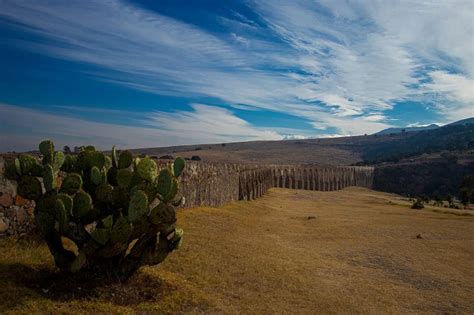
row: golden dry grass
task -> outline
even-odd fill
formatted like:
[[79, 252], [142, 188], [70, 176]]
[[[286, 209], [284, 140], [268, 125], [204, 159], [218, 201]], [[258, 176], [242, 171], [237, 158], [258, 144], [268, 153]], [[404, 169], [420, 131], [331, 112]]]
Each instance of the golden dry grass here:
[[42, 287], [48, 287], [38, 270], [52, 271], [51, 259], [41, 260], [48, 255], [44, 246], [35, 247], [30, 244], [14, 244], [10, 241], [0, 241], [0, 298], [0, 313], [7, 311], [23, 313], [47, 312], [52, 313], [118, 312], [123, 313], [303, 313], [472, 313], [474, 309], [474, 216], [434, 212], [447, 209], [430, 207], [422, 210], [412, 210], [408, 201], [397, 196], [358, 188], [349, 188], [339, 192], [322, 192], [273, 189], [261, 199], [248, 202], [244, 201], [218, 208], [199, 208], [184, 210], [179, 215], [179, 223], [185, 230], [185, 241], [182, 248], [174, 253], [159, 267], [144, 268], [126, 284], [103, 284], [88, 288], [90, 294], [81, 293], [73, 286], [69, 294], [59, 292], [50, 284], [48, 294], [41, 291]]

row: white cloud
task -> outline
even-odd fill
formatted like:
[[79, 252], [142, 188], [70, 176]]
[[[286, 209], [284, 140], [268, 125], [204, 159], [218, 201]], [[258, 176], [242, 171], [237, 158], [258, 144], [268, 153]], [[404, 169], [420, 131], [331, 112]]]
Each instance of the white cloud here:
[[249, 141], [258, 140], [279, 140], [283, 137], [275, 132], [254, 127], [225, 109], [203, 105], [193, 105], [194, 110], [190, 112], [183, 112], [179, 111], [173, 113], [157, 112], [145, 114], [143, 118], [144, 126], [128, 126], [93, 122], [82, 119], [66, 117], [42, 112], [6, 104], [0, 104], [0, 126], [2, 126], [0, 140], [2, 151], [19, 150], [29, 150], [35, 148], [40, 141], [45, 138], [53, 139], [58, 146], [93, 144], [102, 149], [108, 149], [114, 144], [122, 148], [133, 148], [167, 146], [186, 144], [230, 142], [237, 140]]
[[[259, 109], [286, 113], [306, 119], [318, 130], [336, 128], [338, 133], [346, 135], [371, 133], [390, 126], [387, 111], [393, 108], [395, 102], [409, 99], [426, 100], [435, 103], [434, 109], [449, 118], [463, 118], [472, 115], [472, 81], [474, 77], [474, 22], [474, 5], [472, 0], [448, 1], [339, 1], [321, 0], [317, 2], [290, 0], [256, 1], [250, 5], [268, 26], [274, 37], [264, 41], [262, 34], [269, 35], [268, 29], [236, 11], [233, 19], [220, 19], [230, 29], [228, 34], [215, 35], [190, 24], [118, 0], [84, 1], [24, 1], [2, 0], [0, 4], [0, 17], [14, 21], [16, 26], [44, 37], [47, 41], [16, 41], [20, 46], [35, 52], [98, 66], [98, 71], [86, 73], [98, 79], [158, 94], [186, 97], [212, 97], [237, 108], [247, 110]], [[222, 108], [194, 105], [194, 112], [174, 114], [154, 113], [148, 121], [173, 126], [166, 135], [179, 142], [179, 122], [187, 123], [188, 132], [205, 142], [209, 139], [228, 139], [234, 134], [242, 137], [272, 138], [280, 135], [253, 126], [247, 134], [244, 129], [250, 125]], [[212, 115], [223, 119], [224, 124], [216, 120], [205, 120]], [[204, 130], [213, 124], [217, 126], [208, 133]], [[426, 79], [431, 77], [431, 82], [418, 87]], [[445, 72], [446, 68], [453, 69], [456, 74]], [[200, 123], [190, 124], [196, 117]]]
[[462, 75], [455, 74], [451, 74], [444, 71], [434, 71], [429, 73], [429, 75], [432, 79], [432, 83], [425, 84], [425, 87], [432, 91], [436, 93], [442, 93], [446, 95], [451, 99], [460, 101], [466, 103], [474, 104], [474, 80], [469, 79]]
[[[283, 140], [297, 140], [312, 139], [312, 138], [305, 135], [293, 134], [289, 135], [285, 135], [283, 136]], [[326, 136], [324, 137], [328, 137], [330, 136]]]
[[446, 120], [451, 121], [474, 116], [474, 79], [468, 79], [467, 77], [462, 75], [449, 73], [444, 71], [434, 71], [429, 73], [431, 80], [431, 82], [424, 84], [423, 87], [426, 93], [430, 93], [436, 95], [437, 102], [435, 104], [436, 109], [440, 111]]
[[440, 69], [447, 68], [456, 69], [460, 77], [458, 82], [463, 88], [445, 87], [437, 86], [441, 98], [449, 94], [451, 100], [465, 105], [445, 104], [458, 112], [457, 117], [469, 114], [469, 109], [472, 104], [468, 85], [474, 77], [474, 4], [473, 0], [449, 1], [340, 1], [324, 0], [311, 2], [303, 1], [271, 0], [273, 1], [254, 1], [262, 17], [281, 38], [288, 42], [298, 53], [318, 60], [323, 66], [312, 73], [311, 81], [298, 91], [303, 100], [318, 100], [330, 106], [337, 106], [334, 115], [339, 116], [366, 114], [372, 110], [385, 110], [393, 107], [394, 102], [403, 100], [436, 101], [433, 96], [421, 94], [417, 87], [429, 74], [426, 69]]
[[[87, 73], [99, 79], [159, 94], [181, 96], [202, 96], [218, 98], [231, 105], [241, 108], [257, 108], [294, 114], [303, 114], [304, 119], [318, 114], [318, 107], [305, 101], [305, 96], [323, 90], [330, 82], [320, 82], [321, 88], [316, 89], [312, 75], [323, 69], [318, 59], [313, 56], [296, 52], [287, 46], [245, 37], [249, 44], [242, 48], [241, 40], [236, 42], [230, 37], [219, 38], [191, 25], [117, 1], [68, 1], [67, 5], [63, 1], [30, 2], [2, 1], [0, 15], [21, 23], [24, 29], [49, 38], [47, 42], [21, 42], [22, 47], [38, 52], [62, 58], [101, 66], [104, 70]], [[334, 114], [343, 116], [361, 112], [355, 108], [347, 108], [348, 100], [341, 104], [330, 104], [341, 107]], [[292, 68], [308, 72], [297, 80], [289, 70], [274, 71], [278, 69]], [[258, 26], [241, 17], [237, 17], [247, 25]]]

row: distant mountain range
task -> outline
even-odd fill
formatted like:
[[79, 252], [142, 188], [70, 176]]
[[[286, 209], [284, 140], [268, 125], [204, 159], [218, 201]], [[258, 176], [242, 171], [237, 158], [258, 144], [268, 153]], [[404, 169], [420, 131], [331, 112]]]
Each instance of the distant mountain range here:
[[[429, 124], [431, 125], [416, 127], [392, 128], [388, 128], [380, 131], [374, 134], [380, 135], [397, 134], [405, 132], [411, 132], [420, 131], [431, 130], [440, 128], [440, 126], [436, 124]], [[454, 122], [447, 125], [445, 126], [457, 125], [474, 124], [474, 117], [470, 117], [472, 118], [469, 118]]]

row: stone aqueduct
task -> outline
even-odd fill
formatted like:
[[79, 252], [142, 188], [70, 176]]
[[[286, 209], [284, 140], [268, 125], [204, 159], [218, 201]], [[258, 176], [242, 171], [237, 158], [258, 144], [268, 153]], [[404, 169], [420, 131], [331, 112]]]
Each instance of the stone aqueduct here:
[[291, 166], [270, 166], [242, 172], [240, 177], [239, 186], [239, 200], [250, 200], [262, 196], [270, 187], [324, 191], [330, 191], [339, 190], [349, 186], [359, 186], [371, 188], [373, 181], [373, 167], [308, 167], [303, 166], [299, 167]]
[[186, 207], [205, 206], [219, 206], [237, 200], [252, 200], [260, 197], [269, 189], [273, 187], [325, 191], [334, 191], [350, 186], [372, 187], [374, 170], [372, 167], [352, 167], [348, 166], [338, 167], [276, 165], [270, 166], [233, 164], [201, 163], [189, 163], [186, 171], [182, 176], [180, 185], [182, 194], [186, 197]]
[[[327, 191], [338, 190], [348, 186], [360, 186], [372, 188], [374, 169], [370, 167], [338, 167], [300, 166], [233, 164], [221, 163], [189, 162], [180, 179], [180, 192], [186, 199], [184, 207], [210, 206], [215, 207], [239, 200], [252, 200], [260, 197], [273, 187]], [[32, 230], [33, 224], [34, 203], [25, 200], [16, 195], [16, 183], [3, 177], [4, 161], [0, 156], [0, 235], [23, 235]], [[165, 167], [169, 162], [159, 160], [158, 164], [160, 168]]]

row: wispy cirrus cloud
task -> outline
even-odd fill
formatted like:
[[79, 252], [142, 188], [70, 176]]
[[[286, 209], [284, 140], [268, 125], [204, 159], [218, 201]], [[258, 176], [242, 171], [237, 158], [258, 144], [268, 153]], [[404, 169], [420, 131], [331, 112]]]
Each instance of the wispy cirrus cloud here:
[[[307, 101], [319, 100], [333, 109], [335, 116], [345, 116], [364, 115], [373, 110], [391, 110], [397, 102], [406, 100], [429, 101], [434, 97], [426, 94], [451, 94], [451, 101], [457, 101], [467, 111], [474, 103], [459, 93], [458, 88], [451, 87], [451, 91], [444, 85], [439, 83], [441, 70], [432, 69], [450, 69], [458, 72], [454, 75], [463, 86], [463, 90], [474, 89], [472, 82], [474, 65], [474, 22], [474, 3], [470, 1], [448, 1], [426, 2], [400, 1], [393, 2], [381, 1], [317, 1], [313, 2], [278, 0], [252, 2], [273, 31], [293, 48], [297, 54], [311, 57], [318, 60], [321, 67], [315, 71], [307, 71], [305, 89], [302, 98]], [[433, 84], [425, 85], [425, 89], [419, 89], [419, 84], [430, 79], [435, 80]], [[451, 117], [460, 118], [459, 114]]]
[[[392, 125], [390, 114], [398, 102], [413, 100], [429, 104], [441, 119], [455, 119], [472, 116], [474, 68], [473, 22], [474, 4], [471, 0], [424, 2], [402, 1], [300, 1], [296, 0], [246, 1], [248, 7], [258, 16], [258, 21], [236, 11], [231, 17], [218, 18], [224, 28], [221, 32], [211, 32], [201, 27], [139, 7], [130, 2], [116, 0], [86, 1], [24, 1], [2, 0], [0, 4], [0, 19], [13, 22], [15, 27], [40, 36], [42, 40], [33, 41], [17, 40], [15, 44], [25, 49], [62, 59], [96, 66], [96, 70], [84, 70], [87, 75], [97, 79], [156, 94], [192, 98], [195, 103], [201, 98], [217, 98], [227, 105], [242, 110], [258, 110], [264, 115], [270, 111], [287, 113], [309, 121], [318, 135], [338, 133], [345, 135], [371, 133]], [[278, 128], [263, 130], [257, 126], [252, 126], [225, 108], [194, 104], [191, 112], [147, 113], [150, 119], [135, 120], [130, 128], [149, 128], [153, 124], [175, 126], [168, 132], [178, 132], [178, 123], [182, 124], [197, 137], [186, 141], [219, 142], [225, 139], [274, 138], [281, 137]], [[213, 114], [221, 119], [205, 120]], [[248, 135], [244, 128], [250, 128]]]
[[[192, 25], [152, 12], [142, 9], [121, 1], [71, 1], [67, 3], [60, 1], [52, 1], [47, 3], [3, 1], [1, 16], [22, 23], [25, 29], [48, 38], [48, 42], [18, 42], [22, 47], [59, 58], [87, 63], [100, 66], [102, 70], [88, 73], [99, 79], [159, 94], [179, 96], [198, 96], [219, 98], [232, 106], [252, 108], [296, 114], [308, 118], [326, 110], [306, 101], [306, 96], [314, 91], [310, 84], [316, 84], [306, 75], [296, 75], [302, 69], [309, 72], [320, 68], [318, 60], [308, 55], [294, 53], [293, 48], [274, 41], [255, 39], [248, 33], [248, 42], [242, 47], [242, 39], [235, 42], [235, 37], [240, 35], [217, 37]], [[237, 16], [241, 22], [257, 27], [254, 23]], [[354, 110], [346, 115], [360, 112]], [[325, 95], [330, 98], [335, 96]]]

